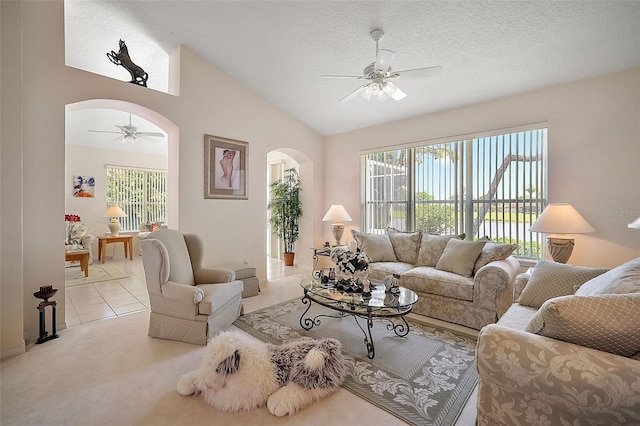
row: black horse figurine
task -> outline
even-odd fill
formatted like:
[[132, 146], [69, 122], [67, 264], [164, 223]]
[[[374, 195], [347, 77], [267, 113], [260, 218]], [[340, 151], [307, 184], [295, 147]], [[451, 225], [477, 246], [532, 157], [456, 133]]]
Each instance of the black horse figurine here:
[[122, 66], [130, 73], [131, 77], [130, 83], [132, 83], [147, 87], [148, 74], [144, 70], [143, 68], [135, 64], [131, 59], [129, 55], [127, 46], [123, 40], [119, 40], [119, 50], [117, 54], [113, 51], [106, 53], [109, 60], [116, 65]]

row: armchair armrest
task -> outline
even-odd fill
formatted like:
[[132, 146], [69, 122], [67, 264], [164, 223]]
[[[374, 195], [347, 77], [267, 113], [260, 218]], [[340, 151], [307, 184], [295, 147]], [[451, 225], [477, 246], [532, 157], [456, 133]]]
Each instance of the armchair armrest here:
[[235, 280], [235, 271], [230, 269], [218, 268], [200, 268], [194, 272], [194, 277], [196, 284], [209, 284], [230, 282]]
[[[474, 278], [474, 302], [477, 301], [477, 306], [485, 309], [496, 310], [498, 317], [500, 317], [512, 303], [512, 286], [519, 268], [519, 263], [514, 257], [510, 256], [503, 260], [491, 262], [479, 269]], [[499, 297], [504, 290], [507, 290], [506, 298]]]
[[481, 330], [477, 346], [476, 365], [479, 375], [478, 412], [496, 424], [525, 424], [531, 419], [543, 419], [550, 424], [578, 424], [581, 419], [604, 425], [635, 424], [640, 423], [640, 361], [521, 331], [498, 325], [488, 325]]
[[167, 298], [185, 303], [198, 304], [204, 297], [204, 293], [202, 289], [192, 286], [168, 281], [161, 286], [162, 295]]

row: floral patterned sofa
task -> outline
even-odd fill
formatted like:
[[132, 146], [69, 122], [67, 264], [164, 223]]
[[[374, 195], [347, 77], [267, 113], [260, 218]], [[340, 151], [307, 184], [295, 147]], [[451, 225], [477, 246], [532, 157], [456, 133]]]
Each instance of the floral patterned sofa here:
[[94, 236], [88, 233], [89, 227], [81, 222], [80, 216], [72, 214], [65, 214], [65, 251], [89, 250], [89, 263], [92, 263], [93, 259], [92, 254], [92, 245], [95, 240]]
[[484, 326], [495, 322], [512, 304], [513, 284], [519, 268], [519, 262], [511, 256], [517, 245], [497, 244], [487, 241], [463, 241], [464, 236], [452, 235], [441, 236], [424, 234], [420, 232], [401, 232], [389, 227], [387, 234], [377, 235], [351, 230], [358, 249], [366, 253], [373, 261], [369, 266], [369, 278], [380, 281], [390, 274], [400, 274], [400, 285], [417, 292], [419, 299], [411, 312], [480, 330]]
[[479, 376], [477, 410], [478, 425], [601, 425], [605, 426], [640, 424], [640, 315], [640, 257], [609, 271], [558, 264], [541, 260], [530, 274], [519, 275], [514, 285], [514, 296], [517, 301], [501, 318], [498, 323], [484, 327], [479, 334], [476, 363]]

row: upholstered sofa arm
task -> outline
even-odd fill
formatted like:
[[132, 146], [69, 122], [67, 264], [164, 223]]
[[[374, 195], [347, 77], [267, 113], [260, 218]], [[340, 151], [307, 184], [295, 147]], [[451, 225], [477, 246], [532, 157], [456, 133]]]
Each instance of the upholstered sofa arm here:
[[[499, 318], [512, 303], [512, 286], [519, 268], [519, 263], [515, 258], [511, 256], [503, 260], [491, 262], [479, 269], [474, 278], [474, 302], [477, 302], [478, 307], [496, 311]], [[500, 292], [504, 293], [507, 289], [506, 297], [500, 298]]]
[[477, 345], [476, 365], [479, 375], [478, 398], [478, 421], [480, 425], [513, 425], [528, 424], [534, 418], [548, 424], [582, 424], [578, 419], [590, 419], [594, 425], [640, 424], [640, 361], [513, 329], [499, 325], [488, 325], [481, 330]]
[[230, 269], [218, 268], [200, 268], [194, 272], [194, 277], [196, 284], [206, 284], [223, 283], [230, 282], [235, 280], [235, 271]]
[[169, 299], [180, 301], [184, 303], [189, 303], [198, 304], [204, 297], [204, 293], [202, 289], [192, 286], [168, 281], [161, 286], [162, 295]]
[[513, 294], [513, 300], [515, 301], [519, 298], [521, 294], [528, 282], [530, 278], [530, 274], [527, 273], [523, 273], [518, 275], [514, 283]]

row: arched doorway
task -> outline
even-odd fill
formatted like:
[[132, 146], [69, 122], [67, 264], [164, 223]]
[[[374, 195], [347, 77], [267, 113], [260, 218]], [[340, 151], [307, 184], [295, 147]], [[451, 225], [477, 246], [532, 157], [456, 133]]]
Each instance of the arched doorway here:
[[[314, 200], [313, 184], [314, 180], [314, 170], [312, 161], [307, 155], [297, 150], [289, 148], [280, 148], [267, 153], [267, 206], [270, 198], [269, 189], [270, 183], [280, 178], [284, 170], [295, 167], [299, 173], [302, 191], [300, 195], [302, 204], [303, 215], [299, 222], [299, 239], [296, 245], [296, 255], [295, 266], [311, 267], [311, 258], [310, 253], [307, 249], [313, 246]], [[266, 219], [267, 223], [266, 250], [268, 264], [282, 261], [282, 243], [272, 235], [271, 227], [268, 223], [268, 209], [267, 214]]]

